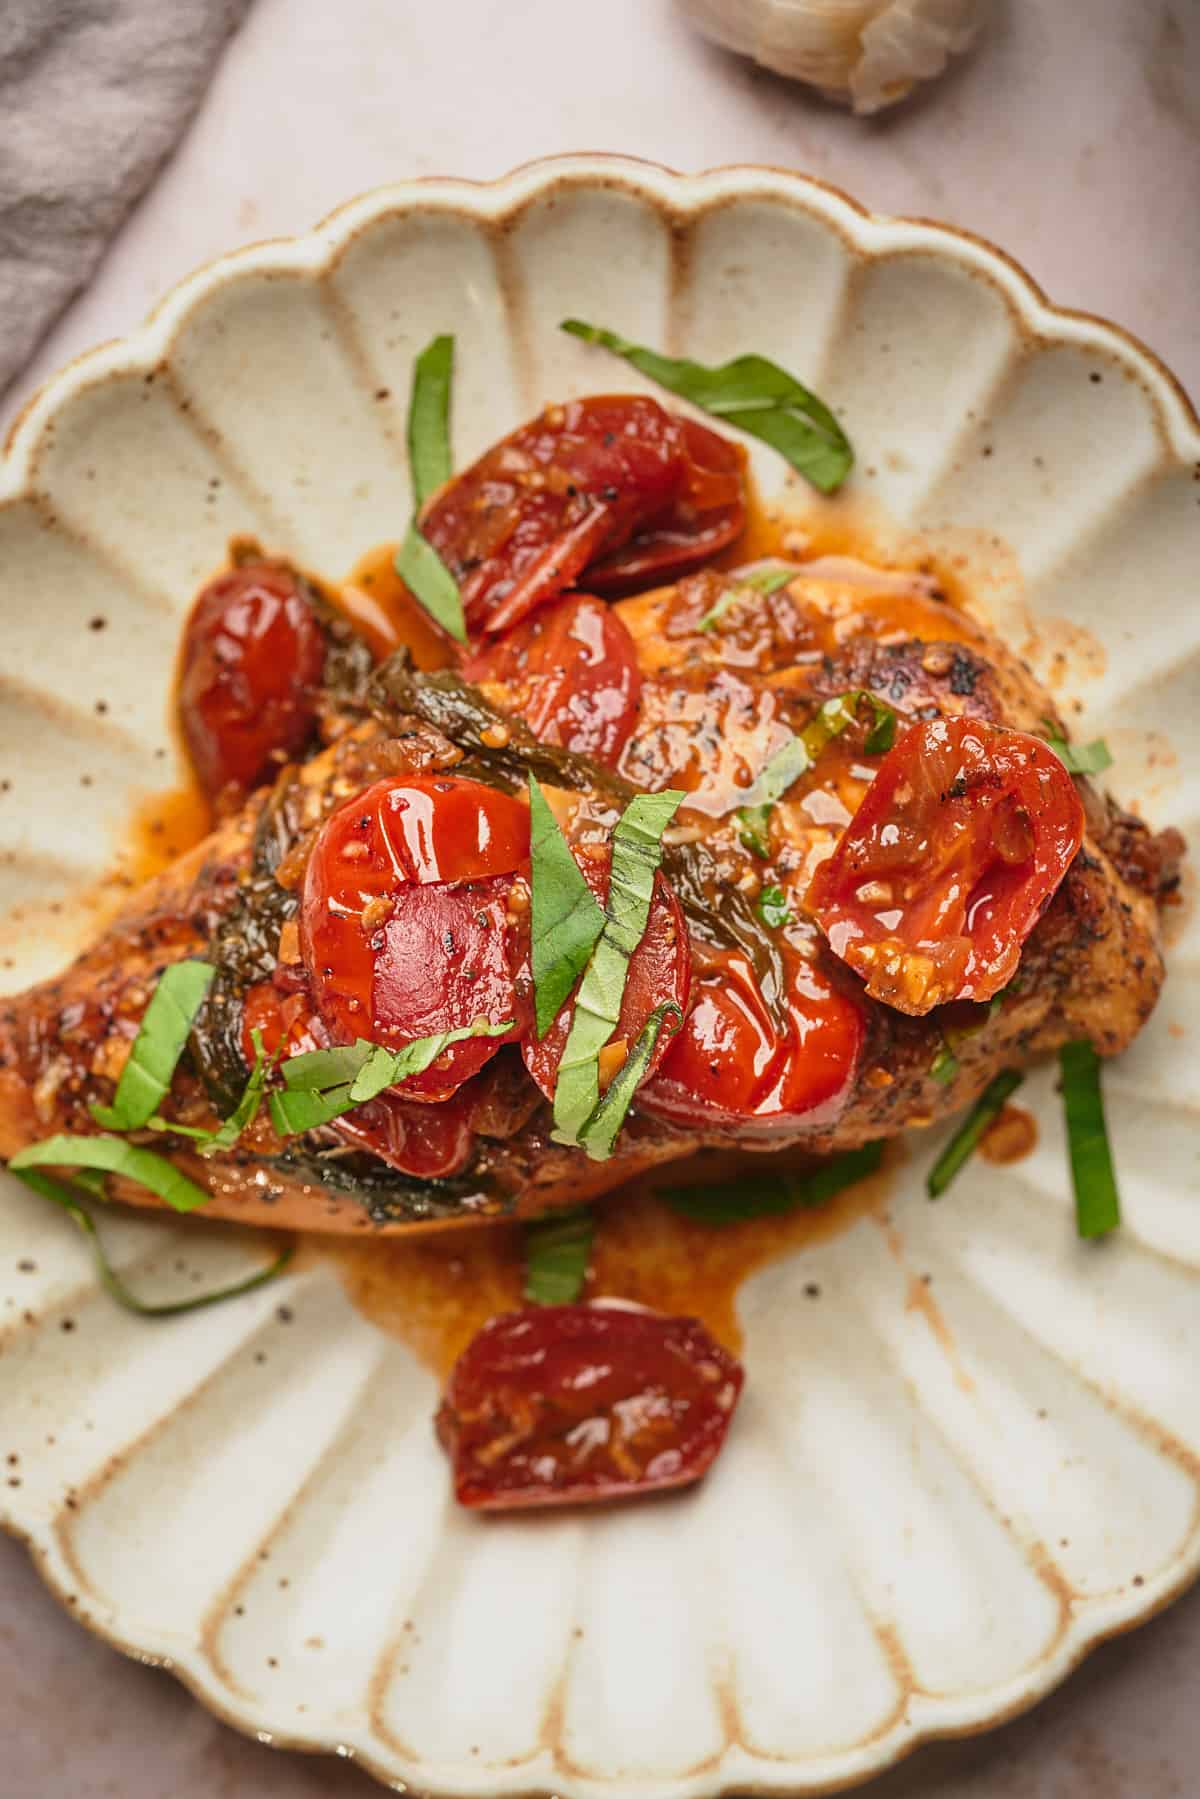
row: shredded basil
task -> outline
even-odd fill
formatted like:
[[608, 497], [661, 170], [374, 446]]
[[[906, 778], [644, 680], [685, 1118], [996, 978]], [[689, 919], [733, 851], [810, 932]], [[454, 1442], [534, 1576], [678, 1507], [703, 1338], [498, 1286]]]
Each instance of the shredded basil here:
[[1100, 1061], [1091, 1043], [1084, 1040], [1062, 1045], [1059, 1052], [1064, 1106], [1078, 1234], [1082, 1238], [1097, 1238], [1117, 1228], [1120, 1223], [1120, 1203], [1104, 1111], [1100, 1077]]
[[927, 1179], [927, 1194], [932, 1199], [940, 1197], [972, 1155], [988, 1127], [999, 1114], [1004, 1104], [1023, 1082], [1024, 1075], [1014, 1070], [1005, 1070], [995, 1076], [982, 1093], [937, 1160]]
[[842, 484], [854, 461], [852, 448], [838, 420], [825, 403], [779, 366], [756, 354], [747, 354], [713, 368], [690, 360], [669, 358], [634, 343], [609, 330], [570, 318], [560, 325], [565, 332], [620, 355], [647, 376], [680, 397], [770, 445], [819, 490], [830, 494]]
[[449, 434], [449, 415], [455, 341], [452, 335], [438, 335], [414, 361], [407, 429], [409, 457], [415, 507], [419, 508], [429, 496], [450, 479], [454, 469]]
[[617, 1074], [578, 1134], [578, 1141], [592, 1160], [606, 1160], [612, 1154], [616, 1140], [636, 1091], [645, 1076], [662, 1030], [668, 1017], [673, 1018], [672, 1031], [677, 1030], [682, 1022], [682, 1011], [672, 1000], [657, 1007], [651, 1014]]
[[783, 890], [776, 885], [768, 884], [762, 888], [757, 901], [756, 909], [761, 920], [769, 928], [779, 928], [790, 922], [792, 915]]
[[10, 1159], [9, 1166], [14, 1173], [45, 1166], [101, 1171], [121, 1175], [145, 1187], [178, 1212], [186, 1213], [206, 1204], [211, 1196], [156, 1152], [134, 1145], [122, 1138], [106, 1135], [88, 1136], [58, 1135], [24, 1148]]
[[604, 911], [596, 901], [561, 832], [537, 780], [530, 774], [528, 781], [530, 808], [531, 897], [531, 963], [534, 986], [537, 1037], [544, 1037], [577, 981], [604, 927]]
[[553, 1106], [555, 1140], [573, 1145], [599, 1103], [599, 1053], [609, 1040], [618, 1020], [630, 960], [647, 926], [654, 881], [662, 856], [662, 834], [685, 797], [682, 791], [670, 790], [654, 794], [638, 794], [630, 801], [613, 832], [609, 895], [604, 925], [587, 964], [577, 994], [573, 1018], [557, 1074]]
[[449, 414], [454, 337], [441, 334], [414, 361], [408, 416], [408, 449], [414, 496], [414, 518], [395, 560], [396, 572], [431, 617], [458, 642], [466, 643], [467, 635], [461, 599], [456, 581], [434, 546], [423, 536], [415, 519], [426, 498], [451, 477], [453, 465], [449, 434]]
[[199, 1154], [207, 1158], [230, 1150], [257, 1116], [264, 1096], [266, 1081], [276, 1058], [267, 1056], [262, 1043], [261, 1032], [255, 1027], [251, 1032], [255, 1053], [255, 1062], [237, 1106], [215, 1131], [193, 1127], [156, 1115], [147, 1120], [149, 1128], [165, 1133], [184, 1136], [194, 1141]]
[[824, 1205], [839, 1192], [878, 1170], [882, 1159], [883, 1143], [876, 1141], [842, 1153], [806, 1173], [771, 1172], [758, 1175], [743, 1174], [726, 1184], [706, 1184], [659, 1188], [660, 1197], [670, 1206], [698, 1222], [713, 1226], [724, 1226], [761, 1216], [781, 1214], [800, 1208], [814, 1208]]
[[421, 533], [414, 522], [410, 528], [395, 559], [396, 571], [412, 594], [435, 621], [460, 643], [468, 642], [460, 594], [453, 576], [434, 547]]
[[524, 1236], [526, 1269], [523, 1293], [526, 1299], [537, 1305], [559, 1305], [575, 1303], [583, 1290], [596, 1223], [591, 1211], [578, 1210], [545, 1218], [526, 1226]]
[[27, 1188], [62, 1208], [88, 1240], [99, 1279], [106, 1292], [123, 1308], [144, 1317], [178, 1316], [242, 1295], [276, 1278], [292, 1258], [295, 1246], [289, 1245], [266, 1267], [231, 1285], [176, 1301], [150, 1302], [137, 1297], [116, 1272], [109, 1261], [91, 1214], [67, 1189], [47, 1176], [29, 1169], [16, 1174]]
[[144, 1127], [168, 1092], [191, 1028], [217, 971], [211, 964], [197, 960], [185, 960], [165, 968], [157, 983], [120, 1076], [112, 1106], [93, 1104], [89, 1108], [94, 1119], [107, 1130], [129, 1131]]
[[1057, 736], [1051, 736], [1046, 739], [1047, 745], [1059, 758], [1071, 774], [1089, 776], [1101, 774], [1112, 765], [1113, 758], [1105, 740], [1098, 739], [1086, 744], [1072, 744]]
[[481, 1016], [465, 1027], [460, 1027], [415, 1040], [395, 1052], [361, 1038], [352, 1046], [311, 1052], [291, 1058], [283, 1064], [284, 1091], [271, 1094], [269, 1107], [273, 1125], [279, 1136], [297, 1135], [325, 1124], [359, 1105], [369, 1102], [390, 1086], [425, 1071], [449, 1046], [470, 1038], [503, 1036], [513, 1029], [513, 1020], [494, 1024]]

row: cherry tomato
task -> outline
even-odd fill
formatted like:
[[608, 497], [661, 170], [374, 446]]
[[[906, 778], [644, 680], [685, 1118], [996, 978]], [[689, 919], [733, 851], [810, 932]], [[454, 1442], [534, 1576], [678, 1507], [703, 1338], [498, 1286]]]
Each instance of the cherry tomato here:
[[856, 1074], [865, 1032], [862, 1010], [828, 981], [818, 966], [788, 951], [783, 957], [788, 981], [786, 1029], [778, 1028], [764, 1002], [746, 957], [731, 951], [718, 956], [693, 982], [691, 1009], [680, 1032], [669, 1045], [658, 1076], [639, 1090], [638, 1105], [645, 1113], [679, 1125], [716, 1126], [749, 1138], [785, 1134], [801, 1120], [812, 1127], [832, 1120], [846, 1104]]
[[[449, 776], [387, 777], [343, 804], [323, 825], [307, 864], [300, 918], [300, 948], [318, 1013], [337, 1042], [366, 1037], [387, 1047], [466, 1026], [481, 1017], [496, 1025], [516, 1018], [516, 999], [506, 946], [508, 893], [529, 852], [528, 810], [519, 800], [476, 782]], [[428, 1101], [443, 1100], [496, 1053], [501, 1037], [473, 1037], [451, 1046], [429, 1069], [402, 1082], [396, 1091]]]
[[[744, 518], [743, 453], [641, 395], [584, 398], [552, 407], [496, 445], [434, 497], [422, 515], [421, 528], [458, 580], [468, 628], [498, 635], [575, 583], [587, 565], [621, 548], [642, 529], [665, 529], [670, 540], [670, 567], [692, 565], [738, 534]], [[617, 585], [629, 580], [628, 570], [617, 570]]]
[[437, 1420], [438, 1436], [451, 1458], [456, 1499], [466, 1507], [495, 1510], [608, 1500], [693, 1483], [705, 1473], [722, 1447], [744, 1378], [741, 1366], [697, 1320], [602, 1303], [532, 1308], [494, 1318], [475, 1337], [454, 1366]]
[[[666, 1001], [674, 1001], [682, 1013], [686, 1009], [691, 977], [690, 941], [683, 914], [673, 893], [660, 874], [656, 876], [646, 930], [631, 957], [616, 1030], [602, 1057], [612, 1055], [609, 1078], [616, 1073], [653, 1011]], [[533, 1027], [527, 944], [517, 979], [518, 989], [525, 997], [526, 1029], [522, 1039], [522, 1055], [530, 1075], [548, 1098], [553, 1098], [559, 1064], [574, 1015], [575, 999], [569, 998], [540, 1042]], [[581, 848], [572, 852], [591, 891], [602, 906], [607, 902], [611, 853]], [[647, 1071], [652, 1074], [667, 1053], [672, 1034], [666, 1027], [660, 1033]]]
[[745, 458], [740, 446], [688, 418], [678, 419], [689, 466], [685, 491], [669, 511], [635, 534], [628, 544], [604, 556], [589, 572], [589, 582], [599, 593], [615, 596], [671, 581], [737, 540], [745, 525], [745, 505], [742, 483]]
[[965, 718], [934, 720], [912, 726], [890, 751], [830, 858], [817, 867], [807, 900], [835, 952], [865, 980], [867, 993], [906, 1013], [919, 1014], [952, 999], [986, 1001], [1011, 980], [1024, 944], [1082, 844], [1084, 811], [1073, 781], [1059, 758], [1037, 738]]
[[467, 1086], [462, 1088], [441, 1104], [408, 1102], [389, 1091], [333, 1121], [332, 1128], [345, 1143], [373, 1154], [400, 1171], [422, 1179], [444, 1178], [461, 1171], [469, 1162], [474, 1141], [473, 1109]]
[[306, 1053], [324, 1045], [325, 1033], [314, 1026], [312, 1002], [308, 992], [283, 993], [270, 978], [256, 983], [247, 990], [243, 1001], [242, 1052], [248, 1069], [254, 1066], [256, 1055], [253, 1034], [257, 1029], [265, 1052], [271, 1058], [283, 1051], [288, 1055]]
[[[348, 1144], [368, 1151], [403, 1172], [422, 1178], [440, 1178], [458, 1172], [469, 1160], [481, 1098], [467, 1085], [439, 1105], [406, 1101], [389, 1091], [333, 1121], [330, 1128]], [[284, 995], [269, 979], [253, 984], [244, 999], [242, 1049], [249, 1067], [255, 1060], [253, 1033], [257, 1028], [266, 1054], [274, 1056], [282, 1049], [288, 1057], [329, 1046], [329, 1033], [314, 1012], [310, 994], [303, 990]]]
[[521, 718], [541, 741], [587, 755], [608, 765], [615, 765], [637, 719], [641, 682], [634, 640], [622, 620], [603, 602], [588, 596], [570, 596], [543, 607], [500, 639], [487, 642], [468, 660], [463, 670], [466, 680], [501, 685], [503, 708]]
[[279, 763], [302, 750], [312, 730], [325, 657], [325, 639], [311, 605], [295, 575], [282, 566], [252, 562], [230, 571], [205, 587], [194, 602], [184, 633], [178, 703], [183, 734], [200, 784], [211, 798], [229, 787], [244, 792], [275, 773]]

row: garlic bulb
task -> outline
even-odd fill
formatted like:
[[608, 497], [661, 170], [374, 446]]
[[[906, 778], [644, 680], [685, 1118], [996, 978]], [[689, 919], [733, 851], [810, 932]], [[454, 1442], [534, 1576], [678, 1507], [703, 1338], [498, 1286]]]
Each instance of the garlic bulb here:
[[773, 71], [806, 82], [830, 98], [851, 105], [856, 113], [873, 113], [905, 97], [921, 81], [940, 75], [950, 57], [969, 49], [983, 21], [988, 0], [676, 0], [682, 12], [696, 28], [717, 43], [747, 55]]

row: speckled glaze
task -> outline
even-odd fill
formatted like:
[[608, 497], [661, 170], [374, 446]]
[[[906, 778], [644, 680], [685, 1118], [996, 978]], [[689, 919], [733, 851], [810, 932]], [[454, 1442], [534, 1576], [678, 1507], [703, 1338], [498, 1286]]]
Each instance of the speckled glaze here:
[[[265, 1740], [356, 1756], [382, 1780], [453, 1795], [810, 1793], [855, 1783], [932, 1734], [980, 1729], [1035, 1701], [1099, 1638], [1144, 1619], [1200, 1569], [1200, 1066], [1181, 1033], [1200, 1016], [1200, 926], [1184, 908], [1158, 1013], [1106, 1082], [1127, 1226], [1099, 1249], [1075, 1241], [1057, 1100], [1045, 1073], [1028, 1083], [1040, 1146], [1009, 1169], [978, 1164], [933, 1208], [919, 1185], [935, 1142], [917, 1136], [889, 1212], [757, 1273], [741, 1294], [749, 1386], [728, 1450], [705, 1486], [689, 1495], [606, 1514], [481, 1521], [454, 1511], [430, 1425], [436, 1383], [408, 1351], [361, 1320], [320, 1263], [228, 1306], [153, 1327], [110, 1306], [66, 1220], [4, 1178], [0, 1226], [0, 1521], [27, 1540], [48, 1582], [87, 1624], [135, 1655], [166, 1664], [224, 1718]], [[614, 159], [578, 158], [527, 167], [495, 185], [417, 182], [355, 200], [302, 240], [264, 244], [210, 266], [173, 291], [138, 333], [79, 360], [40, 393], [15, 427], [0, 478], [0, 975], [15, 988], [60, 964], [93, 923], [72, 898], [110, 864], [134, 801], [174, 778], [166, 701], [181, 612], [236, 530], [335, 575], [409, 511], [402, 429], [411, 358], [436, 330], [457, 333], [455, 440], [460, 463], [548, 398], [640, 383], [554, 328], [570, 312], [706, 360], [753, 348], [792, 368], [836, 404], [861, 457], [848, 501], [961, 555], [982, 606], [1114, 749], [1118, 792], [1195, 837], [1200, 807], [1200, 425], [1165, 369], [1109, 325], [1051, 309], [1024, 274], [990, 247], [932, 224], [871, 218], [843, 196], [787, 173], [737, 168], [689, 178]], [[242, 1271], [262, 1247], [232, 1232], [122, 1217], [108, 1227], [118, 1265], [169, 1289]], [[749, 446], [761, 487], [802, 512], [811, 501], [763, 446]]]

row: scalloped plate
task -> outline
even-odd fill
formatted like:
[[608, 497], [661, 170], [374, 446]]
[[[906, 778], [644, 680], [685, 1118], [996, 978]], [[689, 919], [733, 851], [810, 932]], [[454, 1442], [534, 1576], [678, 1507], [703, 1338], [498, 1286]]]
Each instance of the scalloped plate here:
[[[1098, 1250], [1074, 1239], [1058, 1110], [1046, 1076], [1030, 1081], [1040, 1148], [1008, 1170], [978, 1165], [935, 1210], [919, 1191], [931, 1141], [895, 1185], [890, 1234], [871, 1220], [757, 1273], [739, 1296], [751, 1385], [725, 1458], [692, 1495], [603, 1515], [481, 1522], [453, 1510], [431, 1428], [435, 1381], [410, 1353], [361, 1319], [320, 1264], [231, 1305], [153, 1330], [109, 1306], [65, 1220], [5, 1180], [0, 1222], [0, 1520], [27, 1539], [49, 1583], [91, 1627], [137, 1656], [166, 1664], [224, 1718], [265, 1740], [350, 1754], [383, 1779], [454, 1795], [808, 1793], [867, 1777], [927, 1735], [984, 1728], [1044, 1694], [1100, 1637], [1134, 1624], [1177, 1593], [1200, 1567], [1200, 1071], [1179, 1037], [1200, 1012], [1200, 928], [1184, 916], [1158, 1013], [1106, 1084], [1125, 1197], [1126, 1229]], [[1022, 272], [986, 244], [929, 224], [872, 218], [836, 192], [786, 173], [737, 168], [686, 178], [620, 159], [573, 158], [523, 169], [497, 184], [411, 183], [356, 200], [304, 238], [254, 247], [208, 267], [174, 290], [140, 331], [71, 365], [26, 408], [1, 473], [0, 973], [10, 989], [51, 971], [88, 933], [74, 896], [110, 863], [135, 800], [173, 777], [166, 699], [182, 609], [234, 531], [249, 531], [322, 571], [339, 572], [408, 514], [402, 420], [412, 355], [437, 330], [458, 334], [455, 443], [462, 462], [550, 397], [639, 381], [554, 329], [572, 311], [707, 360], [754, 347], [834, 399], [860, 452], [855, 501], [960, 553], [989, 612], [1115, 749], [1119, 790], [1155, 823], [1194, 827], [1200, 807], [1200, 425], [1162, 365], [1110, 325], [1052, 309]], [[247, 1263], [247, 1238], [129, 1217], [111, 1225], [119, 1264], [216, 1278]], [[774, 456], [751, 446], [764, 492], [809, 507]]]

